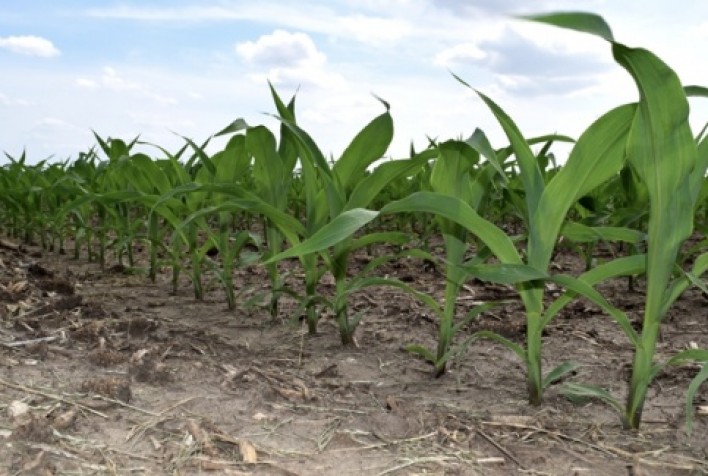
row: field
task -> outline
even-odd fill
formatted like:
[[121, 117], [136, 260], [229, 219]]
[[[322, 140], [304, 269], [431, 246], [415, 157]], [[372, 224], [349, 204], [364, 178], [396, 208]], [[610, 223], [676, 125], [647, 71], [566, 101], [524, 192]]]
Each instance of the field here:
[[[614, 59], [635, 81], [640, 100], [619, 105], [598, 117], [576, 138], [555, 134], [527, 138], [503, 108], [479, 90], [474, 92], [503, 129], [507, 142], [496, 148], [479, 128], [466, 139], [431, 140], [425, 149], [398, 160], [385, 156], [395, 131], [389, 103], [378, 98], [384, 111], [364, 126], [338, 158], [327, 158], [296, 119], [295, 97], [285, 102], [271, 85], [279, 132], [238, 119], [214, 135], [229, 138], [222, 151], [186, 138], [183, 148], [173, 152], [154, 144], [95, 135], [96, 145], [72, 160], [31, 164], [24, 153], [0, 168], [0, 391], [2, 396], [0, 470], [8, 474], [449, 474], [706, 474], [708, 347], [705, 318], [708, 263], [708, 127], [691, 130], [690, 102], [708, 97], [708, 87], [682, 84], [677, 74], [650, 51], [617, 44], [602, 17], [582, 13], [558, 13], [527, 19], [596, 35], [609, 44]], [[573, 147], [561, 164], [552, 149], [560, 142]]]
[[[358, 347], [344, 350], [337, 342], [337, 327], [328, 317], [315, 337], [298, 323], [272, 322], [263, 308], [227, 310], [219, 293], [212, 291], [199, 303], [189, 296], [189, 281], [182, 282], [180, 296], [169, 296], [170, 282], [163, 274], [154, 286], [118, 267], [101, 272], [99, 265], [30, 249], [4, 248], [0, 252], [2, 282], [25, 283], [20, 291], [2, 296], [2, 342], [35, 342], [1, 347], [3, 413], [0, 422], [5, 437], [0, 452], [0, 471], [4, 474], [240, 474], [472, 474], [595, 474], [680, 475], [707, 472], [708, 420], [698, 417], [690, 439], [684, 432], [683, 398], [692, 367], [661, 373], [652, 386], [641, 432], [624, 431], [612, 409], [596, 401], [575, 406], [551, 388], [542, 407], [529, 407], [523, 387], [518, 386], [524, 370], [509, 352], [492, 342], [475, 342], [441, 379], [432, 377], [430, 365], [401, 350], [409, 341], [434, 343], [436, 326], [426, 309], [406, 294], [381, 288], [355, 296], [352, 307], [368, 309], [356, 336]], [[593, 306], [578, 300], [545, 331], [544, 342], [548, 355], [582, 362], [578, 375], [593, 383], [617, 382], [612, 389], [623, 394], [632, 349], [614, 323]], [[706, 347], [705, 297], [690, 291], [679, 301], [665, 322], [658, 353], [670, 354], [693, 343]], [[412, 259], [383, 270], [442, 297], [440, 272]], [[520, 302], [500, 308], [475, 326], [490, 328], [520, 342], [525, 334]], [[458, 299], [463, 308], [468, 301], [497, 299], [515, 294], [509, 287], [470, 282]], [[602, 290], [618, 304], [639, 311], [643, 303], [642, 288], [628, 293], [626, 280], [606, 284]], [[262, 269], [255, 267], [242, 270], [235, 276], [238, 288], [254, 290], [268, 281]], [[35, 416], [15, 431], [8, 410], [14, 400], [28, 403]], [[553, 262], [566, 272], [583, 265], [573, 255], [562, 254]], [[13, 304], [22, 308], [21, 315], [7, 315]], [[369, 259], [363, 252], [353, 260], [360, 265]]]

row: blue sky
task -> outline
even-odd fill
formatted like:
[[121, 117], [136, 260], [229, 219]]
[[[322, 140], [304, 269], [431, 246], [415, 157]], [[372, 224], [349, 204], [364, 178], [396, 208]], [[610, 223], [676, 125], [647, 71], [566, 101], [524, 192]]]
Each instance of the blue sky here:
[[[542, 1], [504, 0], [346, 0], [278, 1], [200, 0], [160, 1], [2, 0], [0, 14], [0, 150], [17, 157], [26, 147], [30, 161], [70, 158], [94, 145], [92, 129], [104, 137], [141, 138], [175, 151], [183, 143], [178, 134], [202, 141], [240, 116], [253, 124], [276, 125], [265, 113], [274, 112], [266, 81], [270, 80], [286, 99], [297, 90], [297, 119], [327, 154], [337, 157], [355, 134], [384, 109], [371, 93], [389, 101], [397, 130], [389, 155], [399, 158], [407, 154], [411, 142], [422, 149], [428, 136], [443, 139], [470, 135], [477, 126], [487, 131], [495, 146], [505, 146], [502, 134], [490, 114], [472, 92], [453, 79], [450, 70], [490, 96], [515, 119], [526, 136], [556, 132], [576, 136], [608, 108], [636, 99], [636, 92], [626, 73], [612, 62], [608, 44], [594, 37], [514, 20], [512, 14], [584, 9], [604, 15], [621, 43], [649, 48], [676, 70], [684, 83], [708, 85], [708, 2], [629, 1], [575, 0]], [[708, 120], [708, 101], [692, 102], [692, 120], [696, 130]]]

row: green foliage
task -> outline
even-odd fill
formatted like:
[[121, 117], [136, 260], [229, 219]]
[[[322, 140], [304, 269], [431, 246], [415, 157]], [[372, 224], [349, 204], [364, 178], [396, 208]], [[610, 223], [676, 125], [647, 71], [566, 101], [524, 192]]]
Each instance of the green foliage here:
[[[689, 126], [689, 98], [708, 98], [708, 88], [682, 85], [676, 73], [652, 52], [617, 43], [608, 24], [598, 15], [566, 11], [522, 18], [593, 35], [610, 43], [613, 59], [633, 78], [640, 100], [615, 107], [591, 122], [577, 140], [558, 134], [527, 138], [506, 110], [482, 92], [475, 91], [504, 132], [505, 143], [496, 149], [480, 129], [465, 140], [429, 140], [428, 148], [396, 161], [385, 157], [395, 129], [389, 105], [380, 99], [385, 110], [362, 128], [336, 160], [328, 160], [315, 141], [296, 121], [295, 97], [286, 103], [270, 84], [279, 131], [237, 119], [215, 135], [229, 137], [223, 148], [212, 153], [211, 137], [199, 143], [185, 137], [183, 146], [175, 152], [139, 141], [94, 136], [97, 145], [70, 162], [28, 164], [25, 152], [0, 168], [0, 225], [3, 233], [59, 252], [72, 239], [76, 259], [83, 251], [105, 268], [112, 252], [118, 262], [137, 270], [136, 249], [148, 247], [146, 275], [154, 282], [165, 264], [172, 270], [172, 291], [178, 294], [181, 272], [188, 274], [196, 299], [203, 299], [205, 276], [212, 276], [222, 287], [230, 310], [239, 305], [233, 281], [235, 267], [261, 264], [267, 269], [270, 317], [282, 315], [279, 299], [286, 294], [300, 300], [294, 319], [304, 312], [309, 332], [315, 333], [323, 311], [334, 314], [342, 344], [354, 345], [354, 334], [366, 311], [350, 316], [349, 299], [373, 286], [392, 286], [427, 304], [439, 321], [436, 349], [413, 343], [405, 348], [432, 363], [437, 377], [477, 339], [498, 341], [523, 361], [530, 404], [541, 404], [545, 388], [567, 377], [579, 364], [567, 361], [548, 371], [543, 370], [543, 331], [567, 304], [580, 297], [594, 303], [617, 324], [635, 349], [625, 403], [604, 388], [577, 382], [565, 383], [564, 390], [572, 400], [600, 399], [616, 409], [626, 428], [638, 429], [649, 387], [657, 374], [670, 366], [697, 362], [699, 370], [689, 385], [686, 402], [687, 428], [692, 424], [692, 402], [700, 386], [708, 379], [708, 351], [690, 348], [659, 362], [655, 351], [662, 320], [685, 291], [692, 286], [708, 294], [704, 276], [708, 269], [708, 180], [708, 126], [695, 134]], [[466, 325], [503, 302], [481, 302], [462, 316], [457, 303], [462, 286], [471, 279], [513, 285], [525, 309], [526, 337], [519, 343], [487, 330], [469, 333]], [[380, 265], [402, 259], [427, 260], [442, 268], [446, 285], [442, 302], [407, 283], [375, 274]], [[646, 294], [641, 329], [635, 330], [626, 313], [609, 302], [596, 288], [605, 281], [645, 276]], [[553, 255], [567, 243], [585, 257], [586, 271], [576, 277], [554, 272]], [[388, 254], [370, 257], [368, 264], [354, 273], [350, 257], [379, 244], [388, 245]], [[296, 257], [304, 275], [303, 286], [293, 285], [282, 272], [282, 261]], [[557, 163], [552, 148], [557, 141], [574, 144], [564, 164]], [[593, 254], [600, 244], [613, 249], [613, 258], [600, 261]], [[430, 253], [428, 244], [436, 236], [442, 237], [444, 255]], [[334, 279], [334, 291], [324, 292], [319, 282], [326, 273]], [[553, 298], [545, 293], [551, 282], [563, 293]], [[697, 231], [700, 239], [690, 247], [683, 245]]]

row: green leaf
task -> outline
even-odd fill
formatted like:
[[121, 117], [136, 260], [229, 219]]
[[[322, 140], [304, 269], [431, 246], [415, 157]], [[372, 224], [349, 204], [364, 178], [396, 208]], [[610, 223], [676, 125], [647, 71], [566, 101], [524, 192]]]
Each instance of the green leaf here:
[[416, 344], [405, 345], [404, 348], [406, 351], [417, 355], [433, 365], [436, 365], [436, 360], [435, 356], [431, 351], [424, 347], [420, 345]]
[[557, 366], [547, 374], [543, 380], [543, 389], [547, 388], [554, 383], [558, 381], [568, 374], [572, 372], [581, 366], [578, 362], [564, 362]]
[[483, 218], [467, 204], [458, 198], [432, 192], [417, 192], [400, 200], [392, 202], [383, 207], [381, 211], [382, 214], [397, 213], [423, 212], [435, 214], [459, 224], [478, 237], [503, 263], [512, 264], [522, 264], [519, 254], [511, 239], [498, 227], [491, 222]]
[[530, 219], [530, 236], [528, 248], [529, 264], [540, 269], [547, 269], [561, 227], [569, 209], [580, 198], [619, 172], [625, 162], [625, 145], [628, 132], [635, 110], [635, 105], [625, 105], [614, 109], [600, 117], [580, 136], [566, 163], [548, 184], [542, 194], [538, 208]]
[[598, 399], [608, 404], [613, 408], [621, 415], [623, 412], [623, 405], [612, 394], [605, 389], [601, 387], [593, 385], [583, 384], [572, 382], [568, 382], [563, 385], [561, 392], [573, 402], [582, 402], [593, 398]]
[[238, 118], [231, 123], [220, 131], [215, 134], [216, 137], [233, 133], [242, 131], [247, 129], [250, 127], [247, 123], [243, 118]]
[[512, 119], [493, 101], [481, 92], [475, 91], [487, 105], [493, 113], [507, 136], [517, 160], [520, 171], [520, 177], [523, 185], [529, 217], [533, 216], [535, 212], [542, 193], [545, 187], [544, 179], [536, 159], [528, 143]]
[[[666, 291], [664, 301], [664, 306], [662, 310], [662, 316], [666, 313], [673, 304], [694, 281], [691, 280], [687, 274], [685, 274], [679, 278], [674, 280]], [[691, 275], [697, 279], [705, 273], [708, 269], [708, 251], [695, 258], [693, 266], [691, 270]]]
[[595, 227], [588, 226], [577, 222], [566, 222], [561, 229], [561, 235], [568, 239], [577, 243], [594, 243], [600, 241], [604, 241], [623, 242], [632, 244], [636, 244], [645, 240], [646, 235], [641, 231], [625, 227], [607, 227], [603, 226]]
[[199, 146], [190, 139], [184, 136], [181, 136], [192, 148], [194, 150], [196, 158], [199, 158], [199, 163], [204, 165], [209, 174], [213, 176], [216, 172], [216, 169], [209, 156], [205, 151], [205, 146]]
[[639, 338], [633, 328], [629, 319], [625, 313], [612, 305], [598, 292], [591, 286], [582, 280], [565, 275], [554, 275], [548, 279], [586, 298], [597, 305], [611, 316], [620, 326], [634, 346], [639, 345]]
[[460, 198], [464, 201], [469, 203], [471, 190], [470, 187], [471, 181], [470, 172], [479, 160], [479, 156], [471, 146], [464, 142], [460, 141], [451, 140], [443, 143], [438, 146], [438, 151], [439, 157], [434, 163], [430, 179], [430, 184], [433, 191], [443, 194]]
[[697, 85], [689, 85], [684, 87], [684, 91], [686, 96], [695, 97], [701, 97], [708, 98], [708, 87]]
[[350, 248], [350, 252], [376, 243], [382, 243], [400, 246], [410, 242], [411, 238], [410, 234], [402, 232], [396, 232], [393, 231], [389, 232], [380, 232], [370, 233], [363, 236], [352, 241]]
[[360, 131], [345, 150], [340, 158], [333, 167], [333, 171], [342, 187], [346, 190], [351, 190], [361, 181], [367, 168], [375, 161], [379, 159], [384, 155], [390, 144], [393, 137], [393, 121], [390, 114], [386, 112], [373, 120]]
[[692, 380], [687, 391], [685, 408], [687, 432], [690, 436], [692, 429], [692, 423], [693, 411], [692, 407], [695, 396], [702, 383], [708, 380], [708, 350], [702, 349], [689, 349], [676, 354], [668, 361], [666, 365], [681, 365], [690, 362], [697, 362], [702, 363], [701, 369]]
[[[599, 283], [615, 278], [623, 276], [630, 276], [644, 273], [646, 266], [646, 256], [641, 254], [618, 258], [601, 264], [579, 276], [578, 280], [582, 281], [590, 286], [594, 286]], [[551, 303], [548, 307], [542, 321], [541, 327], [544, 328], [560, 310], [577, 297], [578, 293], [568, 289], [564, 294]]]
[[501, 178], [506, 183], [508, 183], [508, 178], [502, 167], [502, 164], [500, 163], [496, 153], [492, 147], [486, 135], [482, 130], [477, 128], [469, 138], [465, 142], [468, 144], [490, 163], [495, 169]]
[[704, 362], [700, 371], [692, 380], [687, 391], [685, 411], [686, 415], [686, 421], [687, 433], [690, 435], [692, 431], [693, 418], [692, 420], [693, 411], [692, 406], [695, 395], [703, 383], [708, 380], [708, 362]]
[[482, 338], [494, 341], [503, 345], [516, 354], [523, 362], [527, 361], [526, 353], [525, 349], [521, 346], [506, 338], [498, 334], [491, 331], [486, 330], [482, 330], [474, 333], [471, 337], [476, 338]]
[[287, 189], [284, 187], [285, 179], [282, 160], [277, 151], [275, 138], [271, 132], [263, 126], [258, 126], [247, 130], [245, 145], [254, 158], [253, 175], [258, 190], [257, 193], [267, 201], [278, 208], [284, 208], [286, 204]]
[[548, 274], [540, 271], [530, 266], [522, 264], [510, 264], [503, 263], [499, 264], [481, 264], [462, 267], [470, 275], [480, 280], [503, 284], [514, 284], [548, 278]]
[[704, 349], [688, 349], [678, 353], [673, 356], [667, 361], [667, 365], [681, 365], [690, 362], [708, 362], [708, 350]]
[[246, 138], [242, 135], [236, 135], [231, 138], [225, 148], [212, 156], [212, 161], [216, 170], [214, 177], [214, 183], [227, 183], [231, 184], [238, 183], [242, 183], [244, 175], [248, 173], [248, 169], [251, 163], [251, 157], [246, 146]]
[[398, 160], [382, 163], [370, 174], [362, 179], [354, 188], [345, 207], [347, 210], [355, 208], [364, 208], [368, 207], [384, 188], [400, 178], [414, 175], [434, 157], [434, 151], [426, 151], [411, 159]]
[[342, 213], [314, 233], [311, 237], [297, 245], [274, 256], [265, 262], [265, 264], [276, 262], [287, 258], [300, 256], [318, 252], [335, 245], [344, 240], [351, 237], [355, 232], [378, 216], [378, 212], [362, 209], [354, 209]]
[[595, 35], [610, 42], [614, 41], [613, 35], [609, 26], [601, 16], [595, 14], [582, 12], [559, 12], [555, 13], [543, 14], [537, 15], [521, 16], [518, 18], [542, 23]]
[[637, 83], [641, 98], [627, 146], [630, 161], [643, 182], [647, 185], [651, 203], [648, 236], [647, 291], [646, 318], [653, 320], [661, 319], [660, 313], [662, 297], [666, 288], [681, 244], [692, 232], [693, 208], [689, 186], [689, 178], [696, 161], [697, 150], [688, 121], [688, 104], [681, 83], [673, 71], [651, 52], [641, 49], [632, 49], [619, 44], [613, 44], [613, 52], [617, 61], [628, 70]]

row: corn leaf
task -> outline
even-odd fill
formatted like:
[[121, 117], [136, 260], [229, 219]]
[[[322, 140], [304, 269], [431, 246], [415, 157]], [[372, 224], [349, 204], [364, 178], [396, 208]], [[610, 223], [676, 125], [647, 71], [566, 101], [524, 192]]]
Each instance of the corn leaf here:
[[558, 365], [545, 376], [543, 382], [543, 387], [546, 388], [558, 381], [581, 366], [578, 362], [565, 362]]
[[499, 264], [481, 264], [462, 267], [467, 274], [483, 281], [488, 281], [503, 284], [515, 284], [523, 282], [549, 278], [547, 274], [527, 265], [521, 264], [510, 264], [503, 263]]
[[566, 222], [561, 229], [561, 235], [572, 241], [580, 243], [591, 243], [599, 241], [603, 241], [622, 242], [634, 244], [642, 242], [646, 237], [644, 233], [638, 230], [624, 227], [609, 227], [605, 226], [593, 227], [576, 222]]
[[409, 212], [423, 212], [435, 214], [459, 224], [464, 227], [471, 233], [478, 237], [502, 262], [510, 264], [522, 264], [521, 258], [512, 241], [501, 229], [491, 222], [483, 218], [467, 204], [458, 198], [432, 192], [417, 192], [407, 197], [387, 204], [381, 210], [382, 214]]
[[523, 185], [528, 213], [527, 219], [535, 213], [540, 198], [545, 186], [543, 177], [537, 161], [528, 143], [512, 119], [493, 101], [481, 92], [476, 91], [493, 113], [510, 141], [511, 147], [516, 157], [520, 172], [520, 177]]
[[393, 137], [393, 121], [390, 114], [387, 112], [374, 119], [358, 133], [347, 147], [338, 161], [334, 165], [332, 170], [344, 190], [351, 190], [361, 181], [367, 168], [375, 161], [383, 157], [387, 150]]
[[625, 105], [614, 109], [600, 117], [581, 135], [571, 152], [567, 162], [549, 183], [544, 191], [535, 214], [530, 218], [533, 225], [529, 231], [529, 264], [540, 269], [546, 269], [553, 251], [558, 234], [569, 209], [577, 200], [619, 172], [625, 161], [625, 142], [635, 109], [635, 105]]
[[582, 12], [558, 12], [558, 13], [524, 16], [520, 16], [519, 18], [564, 28], [595, 35], [610, 42], [614, 41], [613, 35], [609, 26], [601, 16], [594, 14]]
[[353, 209], [342, 213], [315, 232], [308, 240], [301, 243], [272, 257], [264, 263], [266, 264], [279, 261], [288, 258], [306, 255], [318, 252], [335, 245], [346, 239], [350, 238], [353, 233], [368, 223], [378, 216], [378, 212], [362, 209]]
[[566, 397], [573, 401], [578, 401], [583, 402], [590, 399], [596, 398], [608, 404], [613, 408], [621, 415], [623, 411], [622, 405], [612, 394], [602, 387], [592, 385], [569, 382], [563, 385], [562, 392]]
[[373, 172], [362, 179], [356, 186], [349, 197], [345, 210], [368, 207], [372, 202], [386, 186], [402, 177], [411, 176], [418, 172], [434, 156], [433, 151], [426, 151], [411, 159], [397, 160], [380, 164]]

